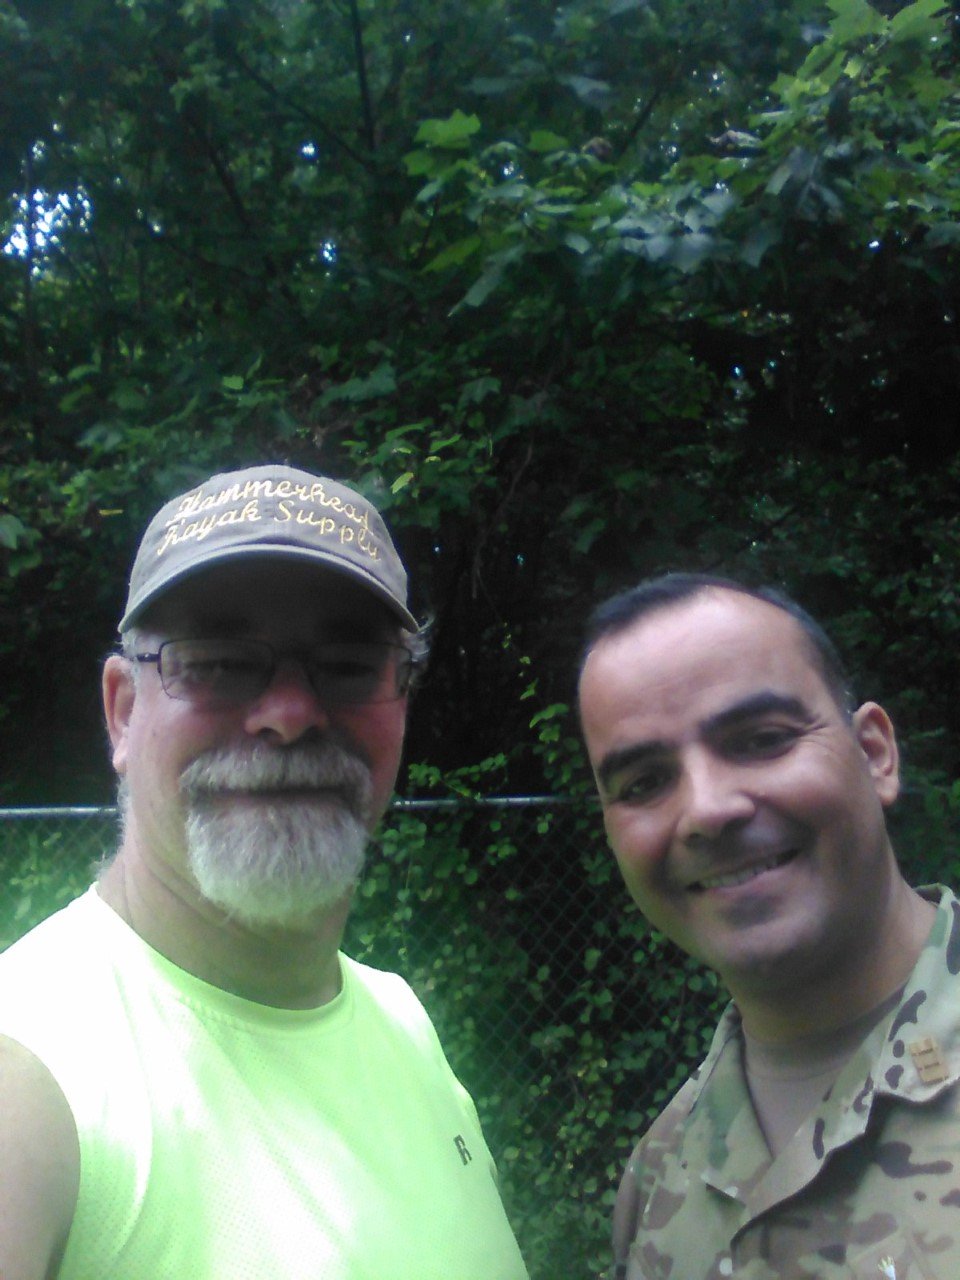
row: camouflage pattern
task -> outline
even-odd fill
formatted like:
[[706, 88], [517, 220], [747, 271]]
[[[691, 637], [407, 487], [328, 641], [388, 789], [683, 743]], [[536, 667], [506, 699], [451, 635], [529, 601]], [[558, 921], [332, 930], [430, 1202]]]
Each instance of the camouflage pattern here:
[[900, 1280], [960, 1280], [960, 902], [946, 889], [920, 890], [939, 905], [933, 929], [895, 1011], [876, 1025], [843, 1068], [831, 1090], [776, 1159], [772, 1158], [756, 1121], [743, 1072], [738, 1012], [732, 1005], [725, 1011], [704, 1064], [667, 1107], [633, 1152], [621, 1185], [615, 1221], [615, 1263], [610, 1280], [823, 1280], [834, 1277]]

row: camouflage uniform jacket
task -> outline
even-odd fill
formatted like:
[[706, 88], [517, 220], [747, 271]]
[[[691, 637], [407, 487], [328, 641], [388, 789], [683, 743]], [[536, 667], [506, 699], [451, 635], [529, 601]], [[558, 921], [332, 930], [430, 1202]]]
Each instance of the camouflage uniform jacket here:
[[724, 1013], [705, 1061], [658, 1118], [633, 1152], [619, 1193], [615, 1230], [615, 1280], [807, 1280], [846, 1277], [897, 1280], [960, 1280], [960, 902], [946, 889], [921, 890], [939, 904], [933, 928], [895, 1011], [880, 1022], [846, 1063], [831, 1090], [779, 1155], [772, 1159], [757, 1122], [742, 1069], [739, 1015], [732, 1004]]

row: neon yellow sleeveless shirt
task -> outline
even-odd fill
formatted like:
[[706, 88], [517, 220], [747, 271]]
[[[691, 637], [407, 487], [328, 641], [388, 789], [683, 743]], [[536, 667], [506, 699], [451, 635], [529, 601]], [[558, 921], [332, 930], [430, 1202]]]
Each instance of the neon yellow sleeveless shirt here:
[[21, 1042], [44, 1061], [61, 1086], [77, 1121], [81, 1153], [80, 1193], [59, 1280], [526, 1280], [527, 1274], [499, 1199], [494, 1168], [472, 1103], [448, 1065], [427, 1014], [403, 979], [342, 958], [343, 988], [336, 1000], [316, 1011], [273, 1010], [224, 992], [178, 969], [146, 944], [91, 890], [0, 956], [0, 1032]]

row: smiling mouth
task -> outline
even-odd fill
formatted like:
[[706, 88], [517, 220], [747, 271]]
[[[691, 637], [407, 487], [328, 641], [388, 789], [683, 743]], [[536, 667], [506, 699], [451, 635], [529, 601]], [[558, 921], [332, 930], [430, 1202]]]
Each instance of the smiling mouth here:
[[796, 856], [797, 850], [792, 849], [733, 872], [706, 877], [691, 885], [690, 889], [695, 892], [734, 887], [745, 883], [767, 872], [785, 865]]

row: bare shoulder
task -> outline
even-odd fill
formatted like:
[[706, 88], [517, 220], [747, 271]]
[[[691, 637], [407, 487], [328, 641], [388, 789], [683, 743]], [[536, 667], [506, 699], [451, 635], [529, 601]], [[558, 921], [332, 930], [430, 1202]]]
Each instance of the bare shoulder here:
[[5, 1280], [49, 1280], [56, 1274], [76, 1205], [79, 1181], [79, 1147], [75, 1123], [67, 1101], [50, 1072], [35, 1056], [18, 1043], [0, 1035], [0, 1275]]

